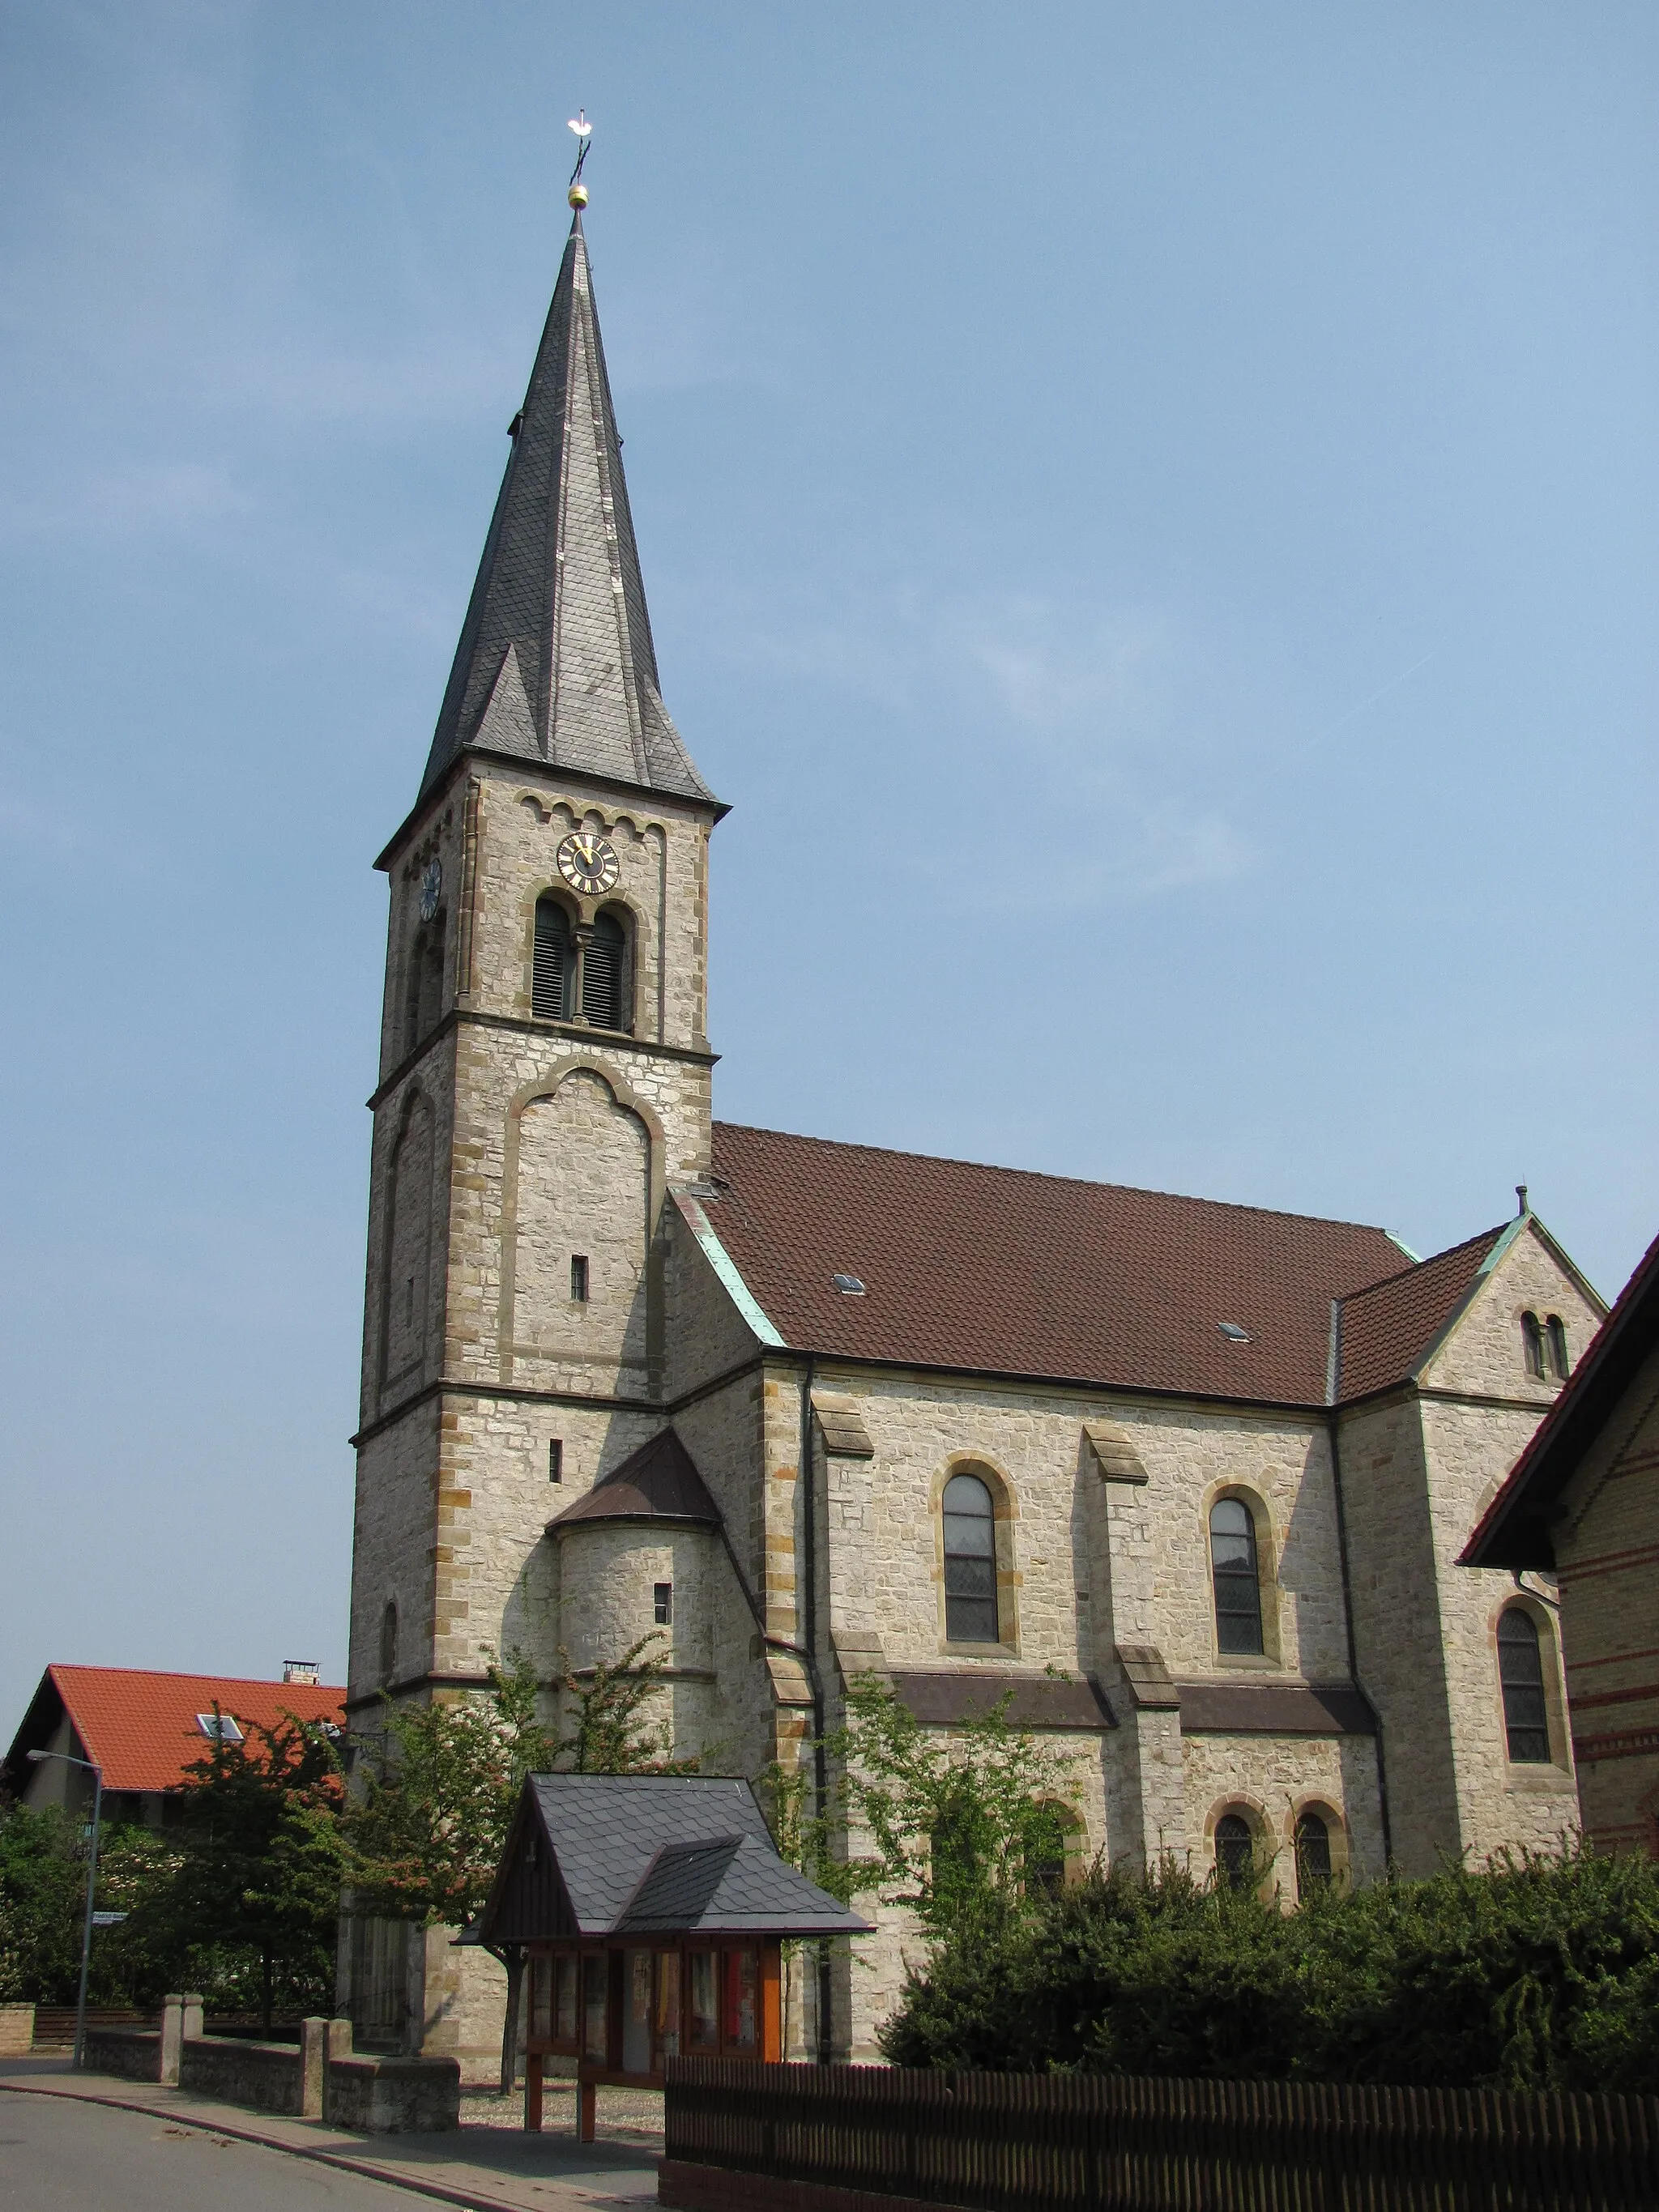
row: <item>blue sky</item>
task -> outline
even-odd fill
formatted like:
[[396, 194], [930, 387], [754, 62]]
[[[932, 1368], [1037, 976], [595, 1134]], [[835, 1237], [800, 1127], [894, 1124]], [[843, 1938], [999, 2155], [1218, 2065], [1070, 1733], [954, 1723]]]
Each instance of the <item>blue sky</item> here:
[[12, 920], [0, 1094], [6, 1405], [0, 1729], [52, 1658], [272, 1674], [285, 1656], [343, 1667], [367, 1153], [385, 898], [369, 861], [411, 802], [563, 237], [571, 112], [597, 118], [588, 229], [666, 699], [706, 777], [734, 807], [716, 840], [712, 1023], [726, 1118], [1382, 1223], [1426, 1253], [1504, 1217], [1516, 1182], [1608, 1293], [1659, 1226], [1653, 878], [1659, 17], [1644, 5], [927, 4], [813, 8], [13, 1], [0, 18], [0, 850]]

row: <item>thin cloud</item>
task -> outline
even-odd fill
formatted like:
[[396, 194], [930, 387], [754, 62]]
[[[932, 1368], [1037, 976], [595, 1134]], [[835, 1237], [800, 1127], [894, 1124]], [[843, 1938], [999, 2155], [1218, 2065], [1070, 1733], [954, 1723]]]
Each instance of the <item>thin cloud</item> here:
[[[970, 592], [941, 598], [909, 584], [842, 602], [830, 619], [728, 607], [717, 628], [729, 657], [790, 682], [853, 695], [866, 731], [872, 708], [904, 736], [883, 758], [906, 761], [934, 787], [925, 851], [903, 838], [905, 865], [924, 874], [943, 898], [968, 896], [994, 910], [1078, 910], [1115, 902], [1163, 898], [1232, 881], [1259, 865], [1256, 845], [1218, 805], [1204, 761], [1207, 747], [1182, 696], [1181, 637], [1174, 618], [1159, 608], [1083, 606], [1030, 593]], [[1000, 890], [1011, 797], [1023, 815], [1041, 826], [1042, 865], [1034, 876]], [[896, 823], [907, 811], [896, 799], [887, 810]]]

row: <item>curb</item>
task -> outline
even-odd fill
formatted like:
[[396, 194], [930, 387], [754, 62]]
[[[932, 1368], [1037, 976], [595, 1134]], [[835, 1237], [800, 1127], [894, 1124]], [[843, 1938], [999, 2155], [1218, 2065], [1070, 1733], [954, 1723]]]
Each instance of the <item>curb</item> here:
[[0, 2091], [32, 2094], [98, 2105], [112, 2109], [139, 2112], [209, 2134], [216, 2134], [326, 2166], [472, 2212], [526, 2212], [523, 2201], [412, 2177], [404, 2171], [389, 2169], [370, 2160], [324, 2148], [293, 2143], [233, 2121], [209, 2120], [183, 2114], [174, 2108], [76, 2088], [41, 2089], [30, 2081], [0, 2079]]

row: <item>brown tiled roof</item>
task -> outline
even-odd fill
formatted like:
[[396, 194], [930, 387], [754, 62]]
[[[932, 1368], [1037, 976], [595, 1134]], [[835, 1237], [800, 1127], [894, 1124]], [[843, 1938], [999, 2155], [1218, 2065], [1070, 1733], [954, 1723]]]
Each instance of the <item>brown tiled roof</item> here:
[[[755, 1297], [788, 1346], [842, 1357], [1274, 1403], [1324, 1404], [1332, 1299], [1400, 1271], [1401, 1249], [1382, 1229], [716, 1123], [713, 1174], [724, 1189], [707, 1205], [708, 1221]], [[863, 1296], [843, 1295], [832, 1286], [837, 1273], [862, 1280]], [[1229, 1342], [1221, 1322], [1240, 1324], [1250, 1340]]]
[[1265, 1684], [1243, 1682], [1182, 1681], [1177, 1685], [1182, 1734], [1306, 1735], [1375, 1735], [1376, 1719], [1365, 1697], [1351, 1685]]
[[276, 1727], [289, 1716], [303, 1722], [343, 1723], [343, 1686], [301, 1685], [130, 1669], [57, 1664], [48, 1668], [7, 1761], [8, 1778], [17, 1787], [28, 1770], [21, 1763], [26, 1748], [47, 1741], [61, 1711], [67, 1711], [86, 1757], [100, 1766], [106, 1791], [131, 1792], [178, 1790], [186, 1781], [185, 1768], [203, 1757], [209, 1747], [197, 1718], [217, 1708], [243, 1726]]
[[1387, 1387], [1416, 1372], [1423, 1356], [1471, 1291], [1482, 1266], [1504, 1233], [1502, 1225], [1342, 1298], [1339, 1398], [1345, 1402]]
[[1012, 1676], [1003, 1673], [937, 1670], [894, 1671], [891, 1679], [895, 1693], [917, 1720], [928, 1726], [953, 1727], [990, 1714], [1006, 1698], [1006, 1717], [1011, 1727], [1024, 1730], [1094, 1731], [1116, 1727], [1115, 1718], [1103, 1691], [1092, 1679]]
[[550, 1531], [584, 1521], [663, 1519], [717, 1524], [720, 1516], [703, 1480], [672, 1426], [658, 1433], [547, 1525]]

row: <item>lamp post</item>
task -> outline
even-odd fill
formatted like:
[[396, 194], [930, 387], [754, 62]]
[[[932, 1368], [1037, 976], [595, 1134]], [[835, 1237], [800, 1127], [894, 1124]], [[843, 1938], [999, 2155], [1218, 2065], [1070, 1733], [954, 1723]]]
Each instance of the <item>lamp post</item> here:
[[94, 1779], [83, 1931], [77, 2000], [76, 2036], [72, 2064], [75, 2070], [82, 2069], [91, 1933], [93, 1929], [101, 1799], [101, 1769], [95, 1763], [60, 1753], [33, 1749], [27, 1754], [31, 1762], [57, 1760], [89, 1771]]

